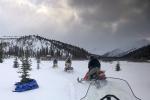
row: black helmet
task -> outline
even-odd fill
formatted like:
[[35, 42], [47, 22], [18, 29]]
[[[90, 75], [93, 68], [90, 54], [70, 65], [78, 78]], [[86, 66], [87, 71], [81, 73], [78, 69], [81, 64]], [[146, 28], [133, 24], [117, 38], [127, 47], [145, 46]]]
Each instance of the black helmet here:
[[95, 59], [96, 57], [92, 55], [91, 54], [90, 59]]

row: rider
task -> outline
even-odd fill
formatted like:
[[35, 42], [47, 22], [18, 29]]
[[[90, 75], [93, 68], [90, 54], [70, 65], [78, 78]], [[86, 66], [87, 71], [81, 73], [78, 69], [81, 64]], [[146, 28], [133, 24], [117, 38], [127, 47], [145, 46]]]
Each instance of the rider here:
[[56, 67], [58, 62], [56, 58], [53, 60], [53, 66]]
[[73, 68], [71, 67], [72, 61], [70, 56], [66, 59], [65, 64], [65, 71], [70, 70], [68, 69]]
[[103, 80], [101, 79], [106, 79], [104, 72], [105, 71], [101, 71], [101, 65], [97, 57], [93, 56], [92, 57], [91, 55], [90, 60], [88, 64], [88, 68], [89, 70], [86, 74], [84, 78], [84, 80], [88, 80], [97, 79]]
[[88, 68], [89, 70], [87, 74], [88, 80], [95, 79], [99, 78], [99, 74], [101, 66], [101, 65], [98, 59], [96, 58], [98, 57], [92, 56], [91, 55], [90, 60], [88, 64]]

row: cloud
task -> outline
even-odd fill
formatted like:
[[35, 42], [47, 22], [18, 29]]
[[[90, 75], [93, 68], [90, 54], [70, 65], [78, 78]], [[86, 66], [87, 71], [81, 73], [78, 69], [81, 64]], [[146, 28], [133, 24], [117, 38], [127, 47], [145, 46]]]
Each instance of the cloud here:
[[149, 21], [150, 15], [149, 11], [150, 7], [150, 1], [148, 0], [68, 0], [68, 2], [72, 7], [76, 8], [79, 15], [82, 20], [82, 24], [83, 23], [92, 27], [98, 26], [97, 29], [93, 28], [93, 29], [98, 31], [105, 30], [101, 32], [109, 33], [107, 32], [112, 33], [116, 32], [116, 34], [122, 35], [136, 35], [143, 34], [148, 35], [150, 30], [149, 29], [150, 23]]
[[[50, 2], [49, 0], [49, 4], [45, 3], [48, 1], [38, 2], [36, 2], [28, 0], [9, 0], [3, 1], [5, 0], [1, 1], [0, 0], [1, 7], [0, 11], [1, 11], [0, 15], [1, 17], [0, 19], [1, 23], [6, 25], [8, 31], [11, 32], [29, 32], [34, 33], [32, 32], [40, 33], [44, 33], [44, 32], [48, 33], [52, 32], [59, 33], [65, 33], [66, 29], [66, 23], [69, 24], [71, 24], [72, 20], [74, 20], [74, 14], [73, 10], [68, 7], [64, 2], [64, 0], [59, 0], [59, 2]], [[7, 30], [0, 30], [5, 32]], [[2, 26], [4, 25], [0, 25]], [[54, 6], [51, 6], [52, 5]]]
[[150, 0], [0, 0], [0, 25], [1, 29], [0, 30], [1, 36], [9, 33], [9, 35], [17, 35], [38, 34], [44, 36], [48, 38], [51, 38], [70, 43], [83, 47], [91, 51], [96, 49], [101, 52], [105, 52], [118, 46], [133, 40], [150, 37], [150, 10], [149, 12], [150, 6]]

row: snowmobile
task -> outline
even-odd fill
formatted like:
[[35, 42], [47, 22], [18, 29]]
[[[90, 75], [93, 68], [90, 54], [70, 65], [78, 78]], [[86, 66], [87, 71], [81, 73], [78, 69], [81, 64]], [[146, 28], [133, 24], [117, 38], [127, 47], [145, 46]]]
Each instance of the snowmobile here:
[[54, 65], [53, 63], [53, 68], [59, 67], [58, 66], [56, 62]]
[[[90, 80], [90, 83], [86, 92], [85, 96], [80, 99], [81, 100], [141, 100], [140, 98], [136, 97], [136, 96], [133, 91], [131, 87], [127, 81], [123, 79], [119, 78], [110, 77], [106, 77], [106, 79], [104, 80], [97, 79], [93, 80]], [[98, 85], [99, 83], [99, 88], [98, 88], [93, 85]], [[81, 82], [86, 81], [84, 80], [80, 81], [82, 80], [78, 81]]]
[[16, 88], [15, 89], [13, 92], [23, 92], [29, 90], [36, 89], [40, 87], [38, 85], [36, 81], [37, 80], [31, 79], [29, 81], [25, 83], [19, 82], [15, 83]]
[[65, 66], [64, 71], [67, 72], [73, 71], [73, 66], [72, 68], [70, 63], [65, 63]]
[[100, 87], [100, 83], [102, 85], [103, 83], [103, 86], [106, 82], [105, 83], [106, 79], [105, 72], [104, 71], [100, 71], [97, 73], [92, 74], [94, 75], [88, 76], [89, 71], [85, 74], [84, 78], [79, 79], [79, 76], [77, 79], [78, 82], [81, 83], [84, 81], [86, 81], [90, 82], [94, 81], [94, 85], [98, 88]]

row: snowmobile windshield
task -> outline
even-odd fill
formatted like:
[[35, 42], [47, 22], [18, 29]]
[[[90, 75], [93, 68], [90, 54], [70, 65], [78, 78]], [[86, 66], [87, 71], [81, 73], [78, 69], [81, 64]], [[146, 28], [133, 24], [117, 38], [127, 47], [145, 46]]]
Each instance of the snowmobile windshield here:
[[[102, 100], [102, 98], [108, 95], [112, 95], [117, 97], [118, 98], [120, 99], [118, 100], [141, 100], [135, 96], [129, 84], [124, 80], [119, 79], [115, 78], [107, 78], [107, 80], [103, 81], [99, 81], [100, 87], [98, 88], [97, 89], [96, 84], [98, 83], [92, 82], [90, 85], [86, 95], [84, 95], [86, 96], [80, 99], [81, 100]], [[111, 99], [103, 99], [106, 100], [117, 100], [117, 99], [112, 97]]]

